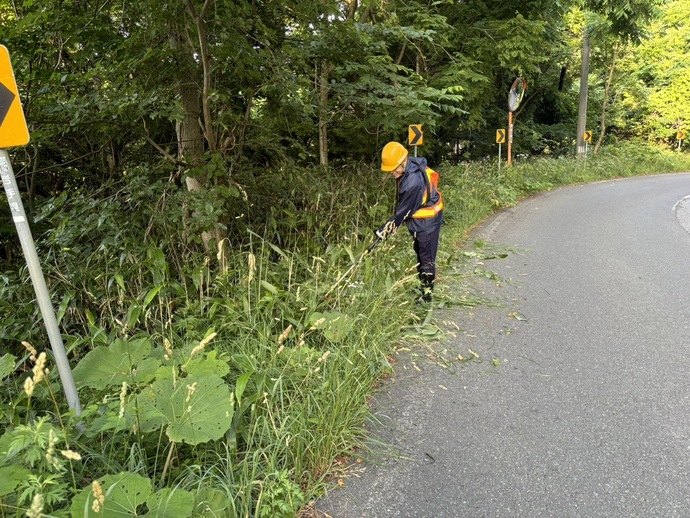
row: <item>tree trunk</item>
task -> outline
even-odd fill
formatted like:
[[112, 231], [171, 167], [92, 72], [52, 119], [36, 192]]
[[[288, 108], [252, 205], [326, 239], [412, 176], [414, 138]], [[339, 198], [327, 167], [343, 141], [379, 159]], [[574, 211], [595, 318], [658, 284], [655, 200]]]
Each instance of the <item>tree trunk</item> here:
[[354, 20], [356, 11], [358, 7], [358, 0], [347, 0], [347, 15], [346, 19], [349, 20]]
[[[209, 100], [211, 77], [211, 72], [204, 18], [212, 0], [206, 0], [201, 12], [197, 12], [191, 2], [186, 3], [198, 31], [200, 50], [194, 49], [179, 27], [172, 27], [170, 40], [172, 48], [178, 51], [181, 61], [181, 79], [177, 86], [177, 90], [183, 110], [184, 117], [176, 123], [176, 132], [178, 143], [178, 159], [185, 169], [182, 173], [203, 165], [206, 147], [215, 152], [217, 145], [213, 131]], [[201, 238], [206, 253], [210, 255], [214, 241], [218, 249], [217, 259], [222, 268], [227, 262], [227, 247], [223, 247], [224, 237], [219, 227], [202, 233]], [[186, 188], [191, 192], [200, 192], [209, 188], [206, 177], [202, 174], [185, 177]], [[199, 74], [199, 66], [190, 58], [194, 53], [201, 57], [202, 74]]]
[[421, 50], [418, 49], [416, 53], [416, 64], [415, 62], [416, 73], [420, 75], [421, 76], [423, 76], [425, 72], [425, 67], [424, 56], [422, 55]]
[[[187, 169], [196, 167], [202, 164], [205, 149], [201, 123], [200, 89], [197, 83], [192, 80], [182, 80], [177, 86], [177, 92], [180, 98], [184, 115], [183, 119], [176, 123], [176, 132], [178, 143], [178, 159], [186, 165]], [[191, 192], [198, 192], [207, 187], [203, 176], [185, 176], [186, 187]], [[214, 238], [218, 244], [222, 238], [219, 229], [214, 229], [210, 232], [202, 232], [201, 238], [206, 253], [211, 253], [211, 243]], [[173, 37], [174, 48], [178, 48], [181, 44], [181, 38], [178, 34], [178, 38]]]
[[596, 155], [600, 148], [605, 134], [606, 126], [606, 115], [611, 86], [614, 74], [616, 58], [616, 49], [614, 48], [608, 77], [605, 86], [604, 96], [602, 106], [601, 123], [599, 136], [593, 150], [593, 154]]
[[402, 62], [406, 51], [407, 44], [405, 41], [395, 61], [396, 66], [397, 65], [401, 65]]
[[328, 89], [328, 78], [331, 70], [331, 66], [322, 61], [319, 77], [319, 143], [320, 165], [325, 167], [328, 166], [328, 102], [329, 98]]
[[203, 118], [203, 129], [205, 138], [210, 150], [214, 153], [217, 149], [217, 145], [212, 123], [210, 104], [211, 73], [210, 58], [208, 50], [208, 42], [205, 17], [212, 0], [205, 0], [204, 4], [200, 12], [197, 12], [191, 0], [187, 0], [187, 7], [197, 26], [200, 58], [203, 70], [203, 88], [202, 92]]
[[[181, 82], [178, 86], [178, 94], [180, 98], [183, 109], [184, 116], [182, 120], [176, 122], [176, 131], [178, 143], [178, 156], [179, 160], [193, 167], [200, 165], [203, 159], [204, 147], [204, 143], [199, 121], [200, 117], [199, 92], [197, 86], [191, 82]], [[197, 191], [201, 190], [201, 182], [196, 178], [187, 177], [185, 180], [187, 186], [190, 191]]]
[[585, 25], [583, 37], [582, 64], [578, 115], [577, 138], [577, 157], [581, 158], [585, 157], [586, 149], [586, 144], [584, 138], [584, 132], [586, 131], [587, 115], [588, 78], [589, 72], [589, 62], [590, 46], [588, 29]]

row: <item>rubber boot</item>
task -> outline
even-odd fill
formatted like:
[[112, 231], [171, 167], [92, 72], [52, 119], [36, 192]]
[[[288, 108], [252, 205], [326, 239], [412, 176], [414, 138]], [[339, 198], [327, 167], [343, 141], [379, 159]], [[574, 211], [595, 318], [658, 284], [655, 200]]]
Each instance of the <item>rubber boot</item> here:
[[434, 283], [434, 275], [427, 273], [420, 273], [421, 289], [421, 294], [417, 302], [421, 304], [426, 303], [432, 303], [432, 298]]

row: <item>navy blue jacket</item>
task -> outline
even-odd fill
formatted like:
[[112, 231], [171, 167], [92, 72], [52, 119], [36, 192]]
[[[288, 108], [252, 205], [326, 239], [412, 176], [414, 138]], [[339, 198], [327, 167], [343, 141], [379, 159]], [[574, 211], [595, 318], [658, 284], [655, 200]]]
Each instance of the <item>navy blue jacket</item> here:
[[[404, 222], [411, 233], [423, 233], [435, 231], [443, 223], [443, 211], [440, 211], [434, 218], [416, 219], [411, 217], [416, 211], [422, 207], [423, 197], [427, 189], [428, 180], [426, 174], [427, 162], [425, 158], [410, 157], [403, 175], [397, 180], [398, 194], [398, 202], [394, 214], [380, 230], [381, 231], [392, 223], [397, 230]], [[438, 200], [434, 197], [430, 201], [434, 203]]]

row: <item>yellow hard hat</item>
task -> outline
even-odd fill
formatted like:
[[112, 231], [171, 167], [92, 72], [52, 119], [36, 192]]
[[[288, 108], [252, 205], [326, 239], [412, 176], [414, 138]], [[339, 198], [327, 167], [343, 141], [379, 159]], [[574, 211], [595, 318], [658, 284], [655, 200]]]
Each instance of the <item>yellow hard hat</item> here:
[[389, 172], [393, 171], [408, 157], [408, 151], [403, 145], [398, 142], [392, 141], [385, 145], [382, 151], [382, 163], [381, 167], [382, 171]]

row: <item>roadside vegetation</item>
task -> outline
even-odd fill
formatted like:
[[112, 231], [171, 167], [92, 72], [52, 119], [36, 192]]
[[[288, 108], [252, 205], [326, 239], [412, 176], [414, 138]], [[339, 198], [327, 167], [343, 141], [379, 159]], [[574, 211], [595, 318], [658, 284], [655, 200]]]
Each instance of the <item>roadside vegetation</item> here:
[[[467, 257], [461, 251], [472, 228], [492, 213], [556, 186], [627, 176], [690, 169], [682, 130], [687, 130], [690, 24], [690, 1], [612, 0], [502, 2], [402, 0], [204, 0], [125, 2], [110, 0], [0, 0], [0, 43], [8, 48], [31, 140], [9, 151], [82, 402], [81, 416], [69, 413], [5, 196], [0, 203], [0, 516], [192, 516], [291, 517], [306, 508], [345, 457], [364, 441], [370, 395], [392, 370], [393, 350], [402, 340], [423, 339], [434, 314], [413, 304], [416, 274], [409, 237], [404, 230], [368, 254], [363, 254], [395, 205], [395, 188], [378, 169], [381, 147], [390, 140], [405, 142], [409, 124], [423, 124], [424, 144], [419, 150], [439, 172], [447, 209], [439, 259], [442, 273]], [[587, 117], [595, 142], [587, 159], [574, 159], [583, 41], [591, 47]], [[513, 167], [497, 169], [495, 133], [506, 126], [508, 92], [518, 76], [529, 85], [514, 118]], [[448, 307], [477, 303], [452, 289], [440, 281], [435, 304]]]
[[[144, 511], [161, 516], [294, 516], [315, 497], [336, 468], [334, 462], [363, 443], [370, 396], [384, 377], [391, 374], [390, 358], [403, 332], [426, 319], [427, 311], [414, 305], [414, 255], [403, 231], [360, 261], [343, 283], [335, 284], [372, 241], [371, 230], [393, 209], [393, 189], [376, 169], [357, 168], [335, 184], [313, 170], [294, 170], [289, 183], [300, 196], [274, 206], [275, 218], [265, 217], [259, 234], [247, 226], [244, 239], [233, 244], [232, 259], [218, 272], [209, 267], [215, 258], [175, 246], [180, 240], [174, 214], [182, 209], [179, 195], [167, 185], [127, 180], [108, 186], [112, 194], [96, 206], [91, 198], [77, 194], [48, 200], [37, 215], [38, 242], [83, 404], [82, 416], [69, 415], [34, 300], [27, 272], [18, 258], [0, 277], [0, 324], [4, 355], [0, 357], [0, 419], [5, 432], [0, 438], [0, 501], [3, 516], [22, 516], [40, 507], [43, 516], [138, 516]], [[628, 145], [609, 149], [587, 160], [539, 158], [499, 170], [489, 161], [439, 167], [448, 210], [440, 255], [441, 264], [453, 263], [471, 228], [494, 211], [517, 203], [521, 198], [562, 185], [642, 174], [690, 169], [688, 155]], [[455, 294], [441, 285], [438, 305], [453, 306]], [[255, 218], [249, 206], [244, 218]], [[154, 210], [165, 202], [167, 211]]]

